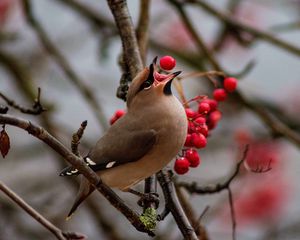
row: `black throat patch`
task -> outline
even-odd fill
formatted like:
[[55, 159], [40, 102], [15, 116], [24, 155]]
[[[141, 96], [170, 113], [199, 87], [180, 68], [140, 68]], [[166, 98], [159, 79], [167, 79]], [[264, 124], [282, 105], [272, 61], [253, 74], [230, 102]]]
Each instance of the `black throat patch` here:
[[172, 95], [171, 87], [173, 79], [169, 81], [165, 84], [165, 85], [163, 89], [163, 93], [168, 96], [168, 95]]

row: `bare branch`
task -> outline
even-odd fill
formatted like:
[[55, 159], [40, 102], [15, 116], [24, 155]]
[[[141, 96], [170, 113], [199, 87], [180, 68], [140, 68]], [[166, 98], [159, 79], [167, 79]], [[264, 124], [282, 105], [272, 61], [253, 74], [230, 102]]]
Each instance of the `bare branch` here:
[[38, 88], [38, 93], [37, 97], [34, 101], [33, 107], [31, 108], [26, 108], [16, 103], [15, 102], [15, 101], [9, 98], [2, 93], [0, 91], [0, 97], [10, 106], [18, 110], [23, 113], [27, 114], [38, 115], [47, 110], [42, 106], [42, 105], [40, 102], [40, 96], [41, 90], [42, 89]]
[[171, 175], [170, 171], [162, 170], [156, 174], [161, 187], [162, 188], [166, 203], [166, 207], [169, 209], [173, 216], [181, 232], [185, 239], [193, 240], [197, 240], [198, 239], [196, 234], [188, 219], [183, 210], [179, 202], [177, 197], [175, 188], [170, 176]]
[[184, 190], [176, 185], [175, 186], [176, 192], [180, 203], [188, 219], [194, 229], [196, 234], [200, 240], [208, 240], [209, 238], [206, 231], [205, 227], [200, 223], [201, 218], [197, 219], [196, 214], [195, 216], [195, 211], [185, 195], [187, 195], [181, 190]]
[[75, 155], [80, 157], [80, 154], [78, 150], [78, 147], [80, 143], [80, 139], [81, 139], [84, 133], [84, 131], [87, 125], [87, 121], [83, 121], [81, 124], [81, 125], [77, 132], [73, 134], [71, 144], [72, 153], [76, 154]]
[[236, 220], [234, 208], [233, 198], [231, 188], [228, 186], [227, 190], [228, 192], [229, 203], [230, 207], [230, 211], [232, 223], [232, 240], [236, 240]]
[[284, 41], [274, 36], [274, 35], [255, 28], [249, 25], [248, 25], [236, 20], [230, 16], [221, 12], [208, 3], [202, 0], [201, 1], [195, 0], [187, 0], [184, 2], [198, 5], [209, 13], [218, 18], [223, 22], [228, 25], [232, 28], [235, 28], [249, 33], [258, 38], [285, 50], [292, 54], [297, 55], [295, 56], [300, 56], [300, 48]]
[[5, 124], [15, 126], [23, 129], [45, 143], [49, 146], [59, 154], [67, 161], [82, 173], [99, 192], [118, 210], [126, 217], [137, 230], [143, 232], [147, 233], [151, 236], [155, 235], [153, 232], [145, 228], [144, 224], [140, 220], [138, 214], [129, 208], [119, 196], [115, 194], [113, 190], [103, 183], [96, 173], [86, 165], [82, 159], [78, 157], [70, 151], [61, 143], [44, 129], [42, 127], [33, 124], [29, 121], [14, 117], [6, 114], [4, 115], [0, 114], [0, 124]]

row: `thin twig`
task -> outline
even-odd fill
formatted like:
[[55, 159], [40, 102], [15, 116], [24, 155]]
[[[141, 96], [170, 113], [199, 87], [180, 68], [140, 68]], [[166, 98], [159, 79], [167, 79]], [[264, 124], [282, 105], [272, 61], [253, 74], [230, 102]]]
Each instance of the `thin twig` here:
[[184, 190], [176, 185], [175, 186], [176, 192], [180, 203], [188, 219], [195, 231], [196, 235], [197, 235], [199, 240], [209, 240], [205, 227], [201, 225], [199, 218], [198, 220], [195, 214], [196, 211], [195, 211], [185, 195], [187, 195], [181, 190]]
[[171, 212], [181, 232], [185, 239], [193, 240], [197, 240], [198, 239], [196, 234], [187, 217], [178, 201], [175, 188], [170, 176], [171, 175], [170, 171], [162, 170], [156, 174], [164, 195], [165, 198], [166, 206]]
[[27, 114], [38, 115], [47, 110], [42, 106], [42, 105], [40, 102], [40, 96], [41, 90], [42, 89], [38, 88], [38, 93], [37, 97], [34, 101], [33, 107], [31, 108], [26, 108], [16, 103], [15, 102], [15, 101], [9, 98], [2, 93], [0, 91], [0, 97], [10, 106], [18, 110], [23, 113]]
[[25, 130], [30, 134], [31, 134], [45, 143], [63, 157], [67, 161], [82, 173], [99, 192], [119, 211], [124, 215], [137, 230], [143, 232], [148, 233], [148, 235], [153, 236], [154, 234], [153, 232], [145, 228], [144, 224], [140, 221], [139, 216], [136, 212], [130, 209], [118, 195], [110, 188], [105, 184], [102, 181], [96, 173], [86, 165], [82, 159], [78, 157], [70, 151], [66, 147], [50, 134], [43, 128], [28, 121], [5, 114], [6, 115], [0, 114], [0, 124], [5, 124], [15, 126]]
[[46, 32], [38, 21], [35, 17], [33, 13], [31, 4], [30, 0], [25, 0], [21, 2], [23, 2], [24, 10], [27, 21], [35, 31], [41, 43], [48, 53], [62, 69], [65, 74], [74, 85], [79, 91], [87, 102], [88, 102], [92, 109], [99, 123], [103, 129], [107, 129], [108, 125], [106, 118], [92, 90], [90, 89], [73, 69], [65, 57], [61, 53], [59, 50], [53, 43], [48, 36]]
[[233, 197], [232, 192], [230, 187], [229, 185], [227, 189], [228, 193], [228, 196], [230, 208], [230, 211], [232, 223], [232, 240], [236, 240], [236, 220], [234, 208]]
[[235, 170], [230, 176], [224, 183], [220, 183], [213, 186], [209, 186], [203, 187], [197, 185], [197, 183], [193, 182], [194, 183], [180, 182], [179, 182], [175, 184], [181, 187], [184, 187], [187, 191], [191, 193], [204, 194], [212, 194], [220, 192], [227, 189], [230, 185], [231, 183], [238, 174], [241, 166], [245, 159], [246, 159], [249, 148], [249, 147], [247, 144], [243, 153], [242, 159], [237, 163]]
[[83, 121], [81, 124], [81, 125], [77, 132], [73, 134], [71, 143], [71, 147], [72, 153], [76, 154], [75, 155], [80, 157], [80, 153], [79, 152], [78, 147], [80, 143], [80, 139], [81, 139], [84, 133], [84, 131], [87, 125], [87, 121]]
[[223, 13], [205, 1], [201, 0], [202, 1], [194, 0], [186, 0], [186, 3], [197, 4], [195, 5], [199, 6], [205, 10], [209, 13], [218, 18], [223, 22], [228, 25], [232, 28], [236, 28], [243, 31], [247, 32], [260, 39], [270, 43], [278, 47], [287, 51], [292, 54], [297, 55], [295, 56], [300, 56], [300, 48], [284, 41], [278, 38], [272, 34], [255, 28], [249, 25], [245, 24], [240, 21], [238, 21], [232, 17], [228, 15]]

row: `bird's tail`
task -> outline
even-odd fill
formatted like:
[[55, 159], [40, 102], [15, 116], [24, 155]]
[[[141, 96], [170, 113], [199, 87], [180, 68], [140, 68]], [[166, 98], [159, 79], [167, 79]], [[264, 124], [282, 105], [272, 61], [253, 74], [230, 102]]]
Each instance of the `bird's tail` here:
[[79, 190], [72, 207], [67, 216], [66, 220], [68, 220], [72, 217], [71, 216], [76, 210], [81, 203], [92, 193], [95, 189], [83, 175], [81, 178], [80, 186]]

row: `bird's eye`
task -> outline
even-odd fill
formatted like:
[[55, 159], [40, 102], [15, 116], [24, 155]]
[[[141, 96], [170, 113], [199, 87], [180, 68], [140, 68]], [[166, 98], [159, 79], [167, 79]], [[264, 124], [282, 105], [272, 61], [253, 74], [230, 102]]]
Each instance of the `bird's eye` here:
[[152, 84], [150, 81], [145, 81], [142, 86], [143, 89], [146, 90], [150, 89]]

